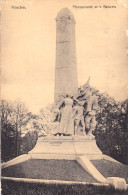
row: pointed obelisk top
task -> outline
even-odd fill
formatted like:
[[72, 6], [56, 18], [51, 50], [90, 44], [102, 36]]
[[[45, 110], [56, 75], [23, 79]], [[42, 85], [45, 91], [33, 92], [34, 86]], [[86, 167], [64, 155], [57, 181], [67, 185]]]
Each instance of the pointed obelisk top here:
[[70, 19], [75, 21], [74, 17], [71, 11], [66, 7], [64, 8], [62, 8], [59, 12], [57, 16], [56, 20], [63, 19]]

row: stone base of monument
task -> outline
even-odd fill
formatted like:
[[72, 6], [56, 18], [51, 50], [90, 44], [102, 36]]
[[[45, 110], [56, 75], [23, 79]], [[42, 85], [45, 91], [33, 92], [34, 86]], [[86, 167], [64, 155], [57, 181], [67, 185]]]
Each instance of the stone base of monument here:
[[[126, 174], [124, 174], [126, 168], [125, 168], [123, 164], [122, 164], [110, 157], [106, 155], [102, 154], [101, 150], [98, 147], [94, 138], [95, 137], [89, 136], [52, 136], [50, 137], [40, 137], [37, 142], [36, 146], [27, 154], [22, 155], [2, 165], [2, 168], [5, 169], [11, 166], [12, 166], [12, 169], [19, 164], [22, 165], [22, 163], [33, 160], [37, 161], [41, 161], [44, 162], [44, 160], [54, 161], [58, 160], [58, 163], [63, 161], [64, 162], [69, 161], [73, 162], [75, 161], [84, 169], [86, 174], [87, 173], [97, 181], [101, 183], [108, 183], [112, 185], [116, 188], [117, 188], [117, 182], [120, 189], [126, 189], [126, 183], [124, 179], [122, 181], [121, 177], [123, 178], [127, 178]], [[116, 166], [118, 170], [122, 169], [121, 174], [119, 171], [115, 170], [116, 168]], [[113, 179], [107, 179], [110, 177], [114, 178]], [[116, 176], [116, 179], [113, 177]], [[110, 171], [111, 169], [111, 173], [109, 173]], [[118, 171], [118, 174], [114, 174], [117, 173]], [[110, 168], [108, 167], [111, 166]]]
[[33, 159], [59, 159], [72, 160], [76, 160], [78, 156], [84, 156], [86, 155], [90, 160], [93, 159], [101, 159], [102, 157], [102, 153], [96, 144], [96, 142], [94, 138], [90, 136], [54, 136], [52, 137], [45, 137], [39, 138], [36, 145], [33, 150], [32, 149], [29, 153]]

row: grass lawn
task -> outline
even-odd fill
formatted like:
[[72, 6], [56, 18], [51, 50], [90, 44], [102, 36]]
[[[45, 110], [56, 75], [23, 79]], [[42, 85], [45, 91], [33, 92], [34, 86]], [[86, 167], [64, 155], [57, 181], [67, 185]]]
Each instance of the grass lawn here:
[[[76, 161], [64, 160], [46, 160], [32, 159], [22, 163], [12, 166], [6, 168], [2, 170], [2, 176], [9, 177], [28, 178], [37, 179], [52, 180], [73, 181], [82, 182], [99, 183], [84, 170]], [[44, 183], [42, 184], [22, 182], [2, 180], [2, 195], [62, 195], [118, 195], [128, 195], [128, 191], [124, 191], [116, 190], [111, 186], [96, 186], [92, 184], [48, 184]], [[93, 160], [92, 162], [101, 173], [106, 177], [113, 177], [111, 176], [120, 177], [124, 177], [128, 181], [128, 171], [127, 166], [120, 163], [113, 162], [105, 160]]]
[[107, 160], [95, 160], [91, 161], [96, 168], [106, 177], [120, 177], [125, 179], [127, 184], [128, 184], [128, 166], [121, 163], [109, 161]]
[[2, 195], [127, 195], [128, 193], [128, 191], [124, 191], [116, 190], [112, 187], [110, 186], [95, 186], [91, 184], [87, 185], [77, 184], [68, 185], [64, 184], [34, 184], [19, 182], [6, 181], [2, 181]]
[[13, 166], [11, 166], [2, 170], [2, 176], [9, 177], [27, 178], [38, 179], [53, 180], [72, 181], [89, 182], [93, 183], [97, 183], [97, 181], [82, 168], [81, 165], [78, 164], [77, 161], [69, 160], [44, 160], [32, 159]]

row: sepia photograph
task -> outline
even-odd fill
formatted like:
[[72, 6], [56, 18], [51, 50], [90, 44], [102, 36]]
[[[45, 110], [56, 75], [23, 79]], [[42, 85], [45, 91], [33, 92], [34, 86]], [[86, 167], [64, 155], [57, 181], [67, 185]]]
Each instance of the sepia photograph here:
[[60, 195], [127, 195], [128, 193], [128, 0], [63, 0], [1, 0], [1, 109], [1, 195]]

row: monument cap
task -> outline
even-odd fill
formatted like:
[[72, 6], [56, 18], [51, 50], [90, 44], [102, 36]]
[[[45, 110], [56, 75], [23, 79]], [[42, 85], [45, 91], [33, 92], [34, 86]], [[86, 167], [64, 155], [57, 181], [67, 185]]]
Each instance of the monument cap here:
[[72, 13], [69, 9], [65, 7], [66, 8], [61, 9], [58, 14], [56, 20], [63, 19], [70, 19], [75, 21], [74, 17]]

